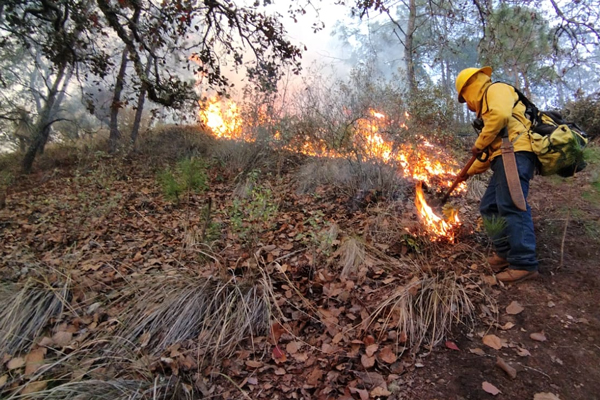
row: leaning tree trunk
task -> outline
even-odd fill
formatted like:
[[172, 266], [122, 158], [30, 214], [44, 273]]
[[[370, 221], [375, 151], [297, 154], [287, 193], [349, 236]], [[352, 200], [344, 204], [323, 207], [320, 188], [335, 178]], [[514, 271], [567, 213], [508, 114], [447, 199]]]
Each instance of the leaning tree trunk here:
[[112, 104], [111, 105], [109, 128], [110, 128], [109, 143], [109, 153], [115, 153], [117, 148], [118, 142], [121, 136], [118, 126], [118, 115], [119, 111], [122, 106], [121, 101], [121, 95], [124, 85], [125, 74], [127, 67], [129, 48], [126, 46], [122, 54], [121, 65], [116, 80]]
[[45, 103], [44, 103], [37, 121], [33, 129], [33, 139], [23, 159], [22, 167], [24, 174], [30, 174], [36, 154], [43, 148], [47, 141], [50, 131], [50, 127], [53, 123], [52, 118], [52, 114], [56, 103], [60, 85], [65, 73], [67, 66], [66, 62], [58, 67], [57, 75], [53, 84], [49, 92]]
[[[65, 96], [66, 90], [73, 73], [73, 68], [74, 67], [70, 66], [67, 72], [62, 84], [62, 89], [58, 93], [55, 101], [53, 105], [50, 113], [50, 117], [52, 120], [56, 120], [55, 116], [59, 113], [59, 108], [63, 101]], [[39, 154], [43, 154], [44, 150], [50, 135], [51, 124], [47, 124], [45, 128], [43, 128], [47, 131], [43, 133], [44, 141], [38, 149]]]
[[[132, 129], [131, 134], [131, 143], [133, 148], [135, 149], [137, 138], [138, 135], [146, 97], [146, 90], [145, 85], [142, 85], [138, 99], [137, 107]], [[150, 73], [153, 59], [149, 56], [145, 70], [146, 77]]]

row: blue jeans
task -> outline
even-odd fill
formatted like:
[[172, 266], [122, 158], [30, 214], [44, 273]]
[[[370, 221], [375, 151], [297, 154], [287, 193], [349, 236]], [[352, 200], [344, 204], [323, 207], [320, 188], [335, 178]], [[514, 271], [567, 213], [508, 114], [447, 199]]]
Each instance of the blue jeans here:
[[[485, 219], [494, 221], [505, 221], [494, 225], [497, 229], [489, 232], [496, 252], [499, 256], [508, 260], [511, 269], [526, 270], [532, 271], [537, 270], [538, 262], [536, 255], [536, 241], [530, 207], [527, 203], [527, 211], [521, 211], [514, 204], [511, 198], [504, 169], [502, 157], [498, 156], [490, 163], [493, 173], [486, 191], [481, 200], [480, 207], [481, 216]], [[529, 182], [533, 177], [535, 170], [536, 157], [534, 153], [528, 152], [516, 152], [515, 156], [521, 185], [525, 199], [527, 199], [529, 187]]]

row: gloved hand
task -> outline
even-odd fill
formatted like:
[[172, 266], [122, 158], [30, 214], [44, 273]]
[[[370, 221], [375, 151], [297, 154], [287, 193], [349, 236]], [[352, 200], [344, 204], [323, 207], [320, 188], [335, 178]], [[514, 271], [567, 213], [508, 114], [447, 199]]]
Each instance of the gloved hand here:
[[479, 149], [475, 146], [473, 146], [471, 150], [472, 155], [476, 156], [480, 155], [483, 151], [484, 150]]
[[469, 177], [469, 175], [465, 173], [466, 174], [457, 176], [457, 179], [456, 179], [458, 183], [461, 183], [466, 181]]

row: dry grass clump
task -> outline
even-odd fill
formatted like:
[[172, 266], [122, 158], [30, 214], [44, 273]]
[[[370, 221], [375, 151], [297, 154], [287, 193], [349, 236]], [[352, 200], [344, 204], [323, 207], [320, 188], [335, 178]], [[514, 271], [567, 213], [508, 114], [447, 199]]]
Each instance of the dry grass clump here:
[[69, 382], [47, 389], [24, 395], [18, 395], [11, 397], [17, 399], [21, 398], [34, 399], [67, 400], [67, 399], [86, 400], [125, 400], [148, 399], [191, 399], [192, 395], [180, 381], [175, 377], [157, 379], [154, 381], [132, 380], [90, 380]]
[[215, 361], [219, 357], [227, 357], [242, 340], [265, 333], [269, 325], [269, 305], [265, 299], [262, 286], [237, 283], [234, 277], [226, 282], [213, 278], [192, 279], [183, 277], [158, 279], [153, 285], [147, 287], [133, 300], [133, 304], [121, 314], [123, 329], [116, 335], [123, 338], [125, 342], [140, 344], [153, 354], [159, 354], [172, 344], [184, 342], [188, 340], [197, 340], [198, 352], [201, 356], [212, 356]]
[[208, 154], [217, 140], [199, 126], [165, 126], [154, 130], [140, 136], [137, 148], [138, 152], [144, 155], [154, 158], [172, 161], [195, 156]]
[[459, 324], [472, 324], [475, 310], [473, 301], [485, 297], [482, 287], [466, 275], [458, 275], [454, 272], [438, 273], [432, 276], [414, 277], [409, 283], [397, 289], [383, 301], [379, 305], [371, 318], [372, 323], [377, 322], [377, 329], [386, 332], [390, 329], [394, 329], [406, 335], [408, 342], [416, 348], [426, 341], [430, 348], [441, 342], [453, 326]]
[[244, 177], [253, 170], [261, 170], [262, 172], [275, 171], [279, 161], [279, 154], [269, 146], [268, 142], [261, 141], [249, 142], [225, 139], [220, 139], [211, 150], [211, 156], [217, 161], [220, 166], [229, 171], [233, 175], [239, 175]]
[[343, 267], [340, 275], [343, 278], [347, 278], [357, 272], [360, 265], [364, 263], [366, 255], [365, 244], [359, 239], [352, 237], [348, 237], [342, 243], [337, 253], [340, 255], [340, 265]]
[[484, 194], [487, 188], [490, 174], [485, 174], [481, 175], [477, 175], [473, 177], [467, 181], [467, 192], [466, 194], [469, 199], [476, 201], [480, 201]]
[[52, 318], [61, 314], [69, 296], [69, 279], [61, 284], [52, 285], [47, 282], [40, 282], [30, 279], [20, 288], [14, 287], [10, 289], [0, 291], [0, 303], [5, 306], [0, 312], [0, 349], [10, 354], [15, 354], [29, 349], [32, 344]]
[[337, 159], [315, 158], [303, 165], [296, 176], [299, 193], [311, 193], [317, 186], [326, 184], [333, 186], [343, 194], [349, 197], [353, 197], [360, 193], [374, 191], [379, 192], [381, 196], [388, 198], [396, 198], [401, 197], [410, 190], [410, 186], [406, 180], [401, 177], [394, 166], [381, 162], [359, 161], [348, 159]]

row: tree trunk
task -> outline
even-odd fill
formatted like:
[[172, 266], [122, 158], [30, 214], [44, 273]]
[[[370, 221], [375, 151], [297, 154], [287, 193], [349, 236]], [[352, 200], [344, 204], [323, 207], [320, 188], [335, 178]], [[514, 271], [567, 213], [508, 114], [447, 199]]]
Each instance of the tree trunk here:
[[123, 50], [121, 61], [121, 65], [116, 80], [112, 104], [111, 105], [109, 128], [110, 128], [109, 143], [109, 153], [116, 153], [118, 142], [121, 136], [118, 126], [118, 114], [121, 107], [121, 95], [124, 85], [125, 74], [127, 66], [129, 50], [127, 46]]
[[36, 155], [45, 144], [47, 141], [50, 131], [50, 127], [53, 121], [51, 120], [52, 114], [57, 98], [59, 91], [58, 89], [65, 74], [67, 63], [58, 66], [57, 75], [47, 97], [37, 121], [33, 129], [33, 139], [24, 157], [22, 166], [24, 174], [29, 174], [31, 170]]
[[[144, 106], [146, 94], [146, 90], [144, 85], [142, 85], [138, 99], [137, 107], [133, 125], [131, 133], [131, 143], [134, 149], [135, 149], [138, 134], [141, 122]], [[153, 59], [149, 57], [145, 70], [146, 76], [150, 73]]]
[[417, 14], [416, 5], [416, 0], [409, 0], [409, 15], [405, 41], [404, 55], [407, 68], [407, 77], [409, 88], [409, 93], [410, 97], [414, 96], [416, 92], [417, 86], [415, 74], [414, 55], [414, 45], [413, 40], [416, 27], [416, 18]]
[[[50, 114], [50, 118], [54, 120], [56, 115], [59, 113], [59, 108], [62, 103], [64, 99], [68, 84], [72, 76], [73, 71], [73, 67], [71, 65], [67, 72], [62, 84], [62, 89], [58, 93], [55, 101], [52, 107]], [[45, 128], [46, 132], [42, 136], [44, 137], [44, 141], [41, 145], [38, 150], [39, 154], [43, 154], [44, 150], [50, 135], [51, 124], [47, 124]]]

